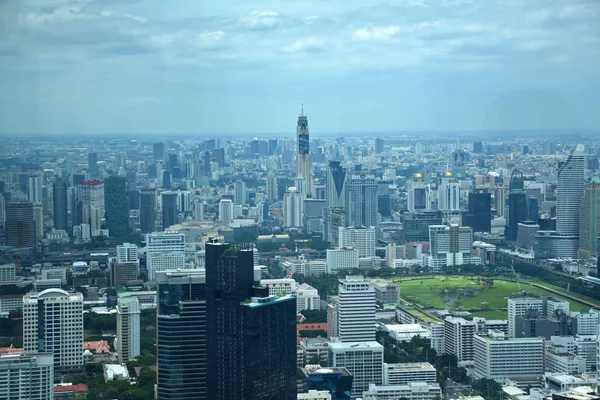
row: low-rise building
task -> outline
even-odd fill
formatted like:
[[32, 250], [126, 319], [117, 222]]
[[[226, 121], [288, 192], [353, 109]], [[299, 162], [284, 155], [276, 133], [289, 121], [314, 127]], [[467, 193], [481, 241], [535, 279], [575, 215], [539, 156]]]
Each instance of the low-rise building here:
[[432, 364], [425, 362], [419, 362], [417, 363], [402, 363], [390, 364], [384, 363], [384, 385], [403, 385], [412, 382], [422, 382], [435, 383], [436, 381], [437, 371]]
[[308, 393], [298, 393], [297, 395], [297, 399], [300, 400], [332, 400], [331, 394], [328, 391], [324, 390], [320, 391], [314, 390], [309, 390]]
[[441, 388], [438, 383], [412, 382], [405, 385], [389, 385], [385, 386], [381, 385], [370, 384], [368, 390], [362, 392], [362, 396], [363, 400], [391, 400], [404, 398], [418, 400], [433, 400], [441, 398], [442, 394]]
[[296, 290], [296, 296], [297, 312], [300, 312], [304, 310], [320, 310], [321, 306], [321, 301], [318, 290], [309, 285], [303, 282]]
[[103, 372], [105, 380], [105, 382], [116, 380], [124, 381], [130, 379], [129, 373], [126, 365], [124, 364], [104, 364], [103, 368]]
[[376, 301], [381, 304], [385, 304], [398, 303], [400, 296], [400, 290], [399, 286], [386, 280], [373, 280], [372, 284], [375, 290], [376, 296]]

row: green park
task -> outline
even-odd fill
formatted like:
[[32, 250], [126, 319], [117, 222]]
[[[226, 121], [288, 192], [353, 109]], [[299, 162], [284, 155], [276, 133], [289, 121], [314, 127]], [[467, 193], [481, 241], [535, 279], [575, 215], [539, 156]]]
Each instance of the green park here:
[[[548, 284], [543, 284], [544, 288], [536, 286], [534, 282], [528, 283], [511, 280], [494, 279], [481, 277], [443, 276], [444, 277], [414, 278], [395, 282], [399, 286], [402, 300], [421, 309], [446, 309], [454, 311], [469, 311], [474, 316], [492, 319], [507, 319], [507, 299], [512, 296], [516, 296], [526, 294], [536, 296], [551, 296], [569, 300], [571, 311], [579, 311], [588, 310], [592, 307], [576, 300], [586, 301], [600, 308], [600, 301], [589, 298], [579, 294], [569, 293], [564, 289]], [[561, 294], [552, 293], [553, 289]]]

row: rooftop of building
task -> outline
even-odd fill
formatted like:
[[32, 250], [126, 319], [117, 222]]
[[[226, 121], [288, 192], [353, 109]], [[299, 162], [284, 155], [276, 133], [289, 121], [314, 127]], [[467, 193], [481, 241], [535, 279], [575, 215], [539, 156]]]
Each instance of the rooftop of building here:
[[22, 348], [17, 348], [12, 345], [12, 344], [8, 347], [1, 347], [0, 350], [0, 355], [5, 355], [20, 354], [24, 352], [24, 349]]
[[364, 342], [330, 342], [328, 346], [332, 349], [346, 350], [353, 349], [383, 349], [383, 346], [379, 343], [375, 341], [368, 341]]
[[434, 366], [427, 362], [418, 362], [414, 363], [401, 363], [387, 364], [388, 369], [393, 369], [398, 371], [407, 372], [437, 372]]
[[69, 392], [84, 393], [88, 391], [88, 389], [87, 385], [83, 384], [62, 383], [54, 386], [53, 390], [55, 393], [60, 392]]
[[83, 343], [83, 347], [84, 349], [89, 350], [96, 354], [105, 354], [110, 353], [110, 347], [107, 341], [102, 340], [100, 341], [91, 341], [85, 342]]
[[344, 367], [322, 367], [317, 364], [310, 364], [303, 368], [299, 369], [305, 377], [310, 375], [317, 374], [339, 374], [342, 376], [351, 376], [350, 372]]
[[253, 308], [265, 306], [272, 304], [280, 303], [282, 302], [295, 300], [295, 296], [282, 296], [280, 297], [272, 295], [274, 296], [262, 297], [253, 297], [241, 303], [242, 305]]

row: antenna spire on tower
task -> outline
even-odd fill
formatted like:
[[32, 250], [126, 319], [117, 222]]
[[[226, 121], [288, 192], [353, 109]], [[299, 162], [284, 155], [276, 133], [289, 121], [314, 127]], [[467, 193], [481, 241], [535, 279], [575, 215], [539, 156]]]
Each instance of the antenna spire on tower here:
[[303, 109], [303, 104], [302, 102], [301, 115], [302, 116], [304, 116]]

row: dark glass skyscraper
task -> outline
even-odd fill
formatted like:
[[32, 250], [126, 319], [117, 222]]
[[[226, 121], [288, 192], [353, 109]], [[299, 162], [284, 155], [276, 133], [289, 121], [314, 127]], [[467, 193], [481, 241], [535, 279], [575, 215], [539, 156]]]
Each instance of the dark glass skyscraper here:
[[207, 317], [207, 341], [208, 371], [207, 375], [208, 397], [212, 399], [250, 400], [255, 399], [289, 400], [296, 399], [296, 325], [295, 321], [296, 309], [295, 297], [284, 297], [268, 296], [268, 289], [254, 287], [253, 264], [253, 249], [241, 249], [231, 245], [211, 242], [206, 245]]
[[513, 241], [517, 240], [518, 223], [525, 221], [527, 218], [527, 199], [524, 190], [524, 182], [523, 175], [519, 170], [514, 170], [511, 175], [510, 186], [510, 191], [508, 201], [509, 208], [507, 225], [505, 231], [505, 239]]
[[110, 236], [117, 237], [125, 235], [129, 232], [129, 223], [128, 200], [126, 189], [126, 178], [115, 176], [111, 176], [104, 181], [105, 222], [105, 224], [109, 231]]
[[156, 277], [158, 286], [157, 327], [157, 398], [171, 400], [207, 399], [207, 382], [206, 333], [207, 323], [206, 319], [205, 270], [173, 271], [158, 272]]
[[482, 193], [469, 193], [468, 202], [468, 211], [463, 214], [463, 225], [472, 227], [473, 232], [491, 232], [491, 193], [480, 192]]
[[58, 178], [53, 184], [53, 212], [54, 228], [57, 229], [68, 230], [68, 224], [67, 193], [68, 181], [62, 178]]
[[98, 174], [97, 155], [98, 154], [94, 152], [92, 153], [88, 153], [88, 169], [89, 175], [92, 177], [96, 177]]
[[36, 232], [33, 214], [33, 203], [25, 202], [8, 202], [6, 206], [5, 239], [6, 245], [20, 247], [30, 247], [36, 250]]
[[153, 233], [156, 229], [155, 222], [156, 216], [155, 212], [156, 204], [156, 189], [144, 189], [140, 191], [140, 200], [139, 204], [140, 208], [140, 229], [142, 233]]
[[162, 198], [162, 216], [163, 230], [165, 230], [171, 226], [177, 223], [177, 193], [173, 192], [164, 192], [161, 194]]

